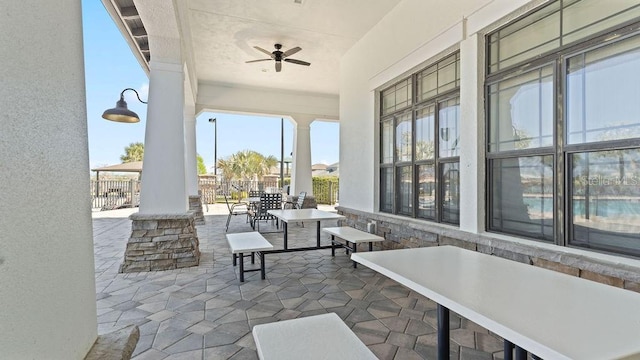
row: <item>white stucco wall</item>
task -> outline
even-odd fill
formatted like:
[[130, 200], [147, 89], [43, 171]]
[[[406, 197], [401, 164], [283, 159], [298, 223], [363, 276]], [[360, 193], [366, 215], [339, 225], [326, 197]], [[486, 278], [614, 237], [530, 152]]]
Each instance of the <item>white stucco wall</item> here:
[[80, 1], [64, 0], [53, 2], [0, 0], [0, 102], [0, 241], [0, 359], [83, 359], [97, 337], [93, 246], [89, 186], [89, 166], [86, 122], [103, 120], [86, 118], [82, 27]]
[[[408, 75], [423, 63], [439, 60], [433, 57], [451, 47], [459, 46], [459, 42], [527, 3], [523, 0], [471, 0], [459, 1], [437, 0], [433, 1], [413, 0], [403, 0], [384, 18], [350, 49], [341, 60], [340, 109], [340, 163], [341, 171], [340, 194], [340, 205], [363, 211], [377, 211], [378, 179], [376, 150], [379, 142], [375, 106], [375, 90], [404, 75]], [[460, 191], [477, 198], [478, 185], [471, 189]], [[465, 86], [478, 87], [478, 81], [474, 79], [461, 83]], [[461, 74], [477, 72], [477, 68], [461, 70]], [[475, 108], [476, 104], [461, 104], [462, 107]], [[465, 95], [465, 101], [478, 100]], [[464, 167], [461, 171], [461, 177], [465, 176]], [[472, 61], [461, 62], [474, 65]]]

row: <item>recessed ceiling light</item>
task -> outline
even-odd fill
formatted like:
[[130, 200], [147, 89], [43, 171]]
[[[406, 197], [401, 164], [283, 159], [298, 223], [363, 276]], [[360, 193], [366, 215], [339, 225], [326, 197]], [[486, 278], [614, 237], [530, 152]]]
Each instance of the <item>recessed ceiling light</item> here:
[[303, 2], [303, 0], [294, 0], [294, 3], [298, 4], [302, 4]]

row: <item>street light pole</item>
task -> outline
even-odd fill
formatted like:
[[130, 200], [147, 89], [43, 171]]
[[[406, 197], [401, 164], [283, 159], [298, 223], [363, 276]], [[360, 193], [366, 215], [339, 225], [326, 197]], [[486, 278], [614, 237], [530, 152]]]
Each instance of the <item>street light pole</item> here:
[[210, 117], [209, 122], [214, 124], [214, 175], [217, 181], [217, 124], [216, 122], [217, 118], [211, 118]]
[[284, 165], [283, 167], [284, 161], [284, 122], [282, 117], [281, 120], [281, 144], [280, 165], [280, 185], [281, 189], [284, 189], [285, 185], [284, 184]]

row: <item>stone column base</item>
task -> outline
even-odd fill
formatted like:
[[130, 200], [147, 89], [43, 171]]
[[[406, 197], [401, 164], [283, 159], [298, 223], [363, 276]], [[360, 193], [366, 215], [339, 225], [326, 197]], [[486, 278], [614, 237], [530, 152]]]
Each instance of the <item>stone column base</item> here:
[[189, 211], [193, 212], [195, 217], [195, 224], [198, 225], [204, 225], [205, 221], [203, 212], [203, 208], [201, 199], [201, 195], [190, 195], [189, 198]]
[[132, 221], [132, 232], [126, 247], [124, 260], [119, 269], [120, 273], [133, 272], [167, 270], [195, 266], [199, 264], [200, 255], [198, 238], [195, 226], [195, 218], [193, 213], [179, 214], [151, 215], [135, 213], [129, 217]]

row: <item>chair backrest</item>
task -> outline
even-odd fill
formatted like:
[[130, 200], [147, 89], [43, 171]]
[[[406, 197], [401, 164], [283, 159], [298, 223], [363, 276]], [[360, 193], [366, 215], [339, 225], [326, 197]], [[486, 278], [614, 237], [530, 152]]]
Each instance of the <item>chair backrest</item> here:
[[229, 202], [229, 196], [226, 194], [223, 195], [229, 212], [231, 213], [232, 211], [231, 206]]
[[268, 211], [266, 210], [281, 209], [282, 207], [282, 194], [278, 193], [264, 193], [260, 195], [260, 213], [265, 213]]
[[297, 201], [297, 208], [302, 209], [303, 207], [304, 202], [306, 195], [306, 191], [305, 193], [304, 191], [299, 193]]
[[260, 197], [264, 192], [265, 191], [255, 190], [250, 190], [248, 194], [248, 197]]

